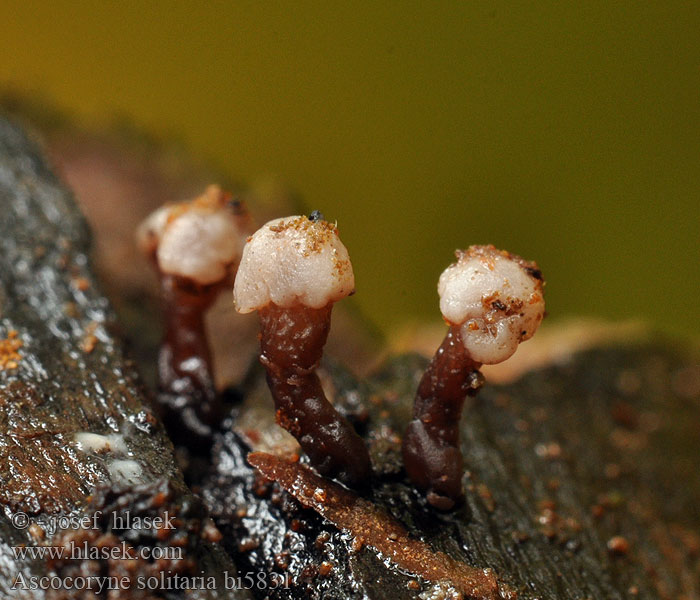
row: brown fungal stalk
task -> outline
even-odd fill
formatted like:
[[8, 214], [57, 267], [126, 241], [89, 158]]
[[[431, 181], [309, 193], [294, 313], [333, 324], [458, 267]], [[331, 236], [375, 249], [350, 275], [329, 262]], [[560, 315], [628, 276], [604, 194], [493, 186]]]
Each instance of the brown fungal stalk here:
[[402, 446], [405, 467], [408, 475], [415, 485], [426, 492], [429, 503], [439, 509], [448, 510], [463, 499], [462, 485], [463, 461], [459, 441], [459, 420], [466, 395], [475, 395], [484, 381], [479, 370], [482, 364], [494, 364], [504, 361], [514, 353], [519, 343], [532, 337], [544, 315], [543, 280], [537, 265], [490, 246], [472, 246], [465, 252], [457, 251], [458, 261], [443, 271], [438, 284], [441, 312], [449, 327], [445, 338], [420, 381], [414, 405], [414, 418], [407, 427]]
[[212, 428], [221, 419], [221, 407], [214, 384], [211, 353], [205, 326], [205, 314], [223, 289], [231, 285], [249, 226], [249, 220], [244, 207], [215, 185], [208, 187], [203, 195], [191, 201], [165, 205], [150, 215], [138, 229], [139, 246], [153, 261], [159, 275], [163, 307], [165, 331], [158, 358], [159, 400], [165, 425], [173, 438], [195, 449], [206, 447]]
[[324, 220], [320, 214], [312, 213], [311, 217], [297, 216], [271, 221], [256, 232], [245, 246], [234, 288], [234, 299], [237, 310], [242, 313], [258, 311], [261, 324], [261, 362], [267, 371], [267, 379], [275, 404], [277, 422], [295, 437], [319, 473], [336, 477], [345, 483], [356, 486], [366, 483], [371, 472], [368, 452], [362, 440], [349, 422], [327, 400], [316, 372], [329, 331], [333, 303], [354, 292], [354, 276], [346, 248], [339, 239], [336, 227]]

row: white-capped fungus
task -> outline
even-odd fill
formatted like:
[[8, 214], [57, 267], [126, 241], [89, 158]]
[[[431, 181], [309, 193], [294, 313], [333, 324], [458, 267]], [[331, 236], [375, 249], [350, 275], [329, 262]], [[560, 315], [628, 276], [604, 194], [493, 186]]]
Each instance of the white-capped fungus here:
[[354, 276], [347, 250], [340, 240], [336, 226], [324, 220], [316, 211], [310, 217], [294, 216], [271, 221], [258, 230], [245, 245], [234, 287], [234, 302], [237, 310], [242, 313], [257, 311], [261, 321], [261, 361], [267, 371], [267, 380], [275, 402], [277, 422], [295, 436], [312, 463], [322, 474], [334, 476], [352, 486], [366, 483], [371, 472], [368, 452], [362, 440], [348, 421], [326, 399], [316, 372], [330, 328], [332, 304], [354, 292]]
[[414, 418], [408, 426], [403, 442], [404, 463], [409, 476], [416, 485], [427, 492], [428, 501], [435, 507], [448, 510], [462, 499], [463, 460], [459, 444], [459, 421], [465, 396], [475, 394], [484, 380], [479, 370], [482, 364], [494, 364], [504, 361], [514, 353], [519, 343], [533, 336], [544, 315], [543, 278], [536, 264], [490, 246], [472, 246], [466, 251], [457, 251], [457, 262], [449, 266], [441, 275], [438, 286], [441, 313], [450, 328], [420, 382], [414, 405]]
[[137, 232], [138, 245], [154, 262], [160, 279], [165, 321], [165, 334], [158, 356], [159, 395], [164, 421], [171, 435], [194, 448], [205, 446], [213, 426], [221, 416], [212, 373], [211, 355], [204, 323], [205, 313], [222, 290], [232, 282], [249, 230], [249, 219], [244, 207], [218, 186], [210, 185], [201, 196], [189, 201], [167, 204], [154, 212], [142, 223]]

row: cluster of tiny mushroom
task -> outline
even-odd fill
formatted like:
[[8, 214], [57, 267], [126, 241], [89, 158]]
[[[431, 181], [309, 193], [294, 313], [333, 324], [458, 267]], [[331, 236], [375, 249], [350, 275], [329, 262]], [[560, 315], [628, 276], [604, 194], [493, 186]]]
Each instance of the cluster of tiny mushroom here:
[[[234, 279], [234, 303], [238, 313], [258, 312], [261, 326], [261, 359], [275, 404], [277, 422], [295, 436], [311, 463], [322, 473], [356, 487], [366, 484], [372, 475], [367, 448], [348, 420], [327, 401], [316, 372], [328, 334], [333, 303], [355, 292], [353, 267], [335, 226], [316, 211], [309, 216], [294, 216], [270, 221], [250, 236], [250, 222], [243, 207], [213, 185], [201, 197], [190, 202], [167, 205], [153, 213], [139, 229], [139, 245], [154, 261], [159, 272], [167, 316], [165, 340], [159, 355], [160, 392], [166, 407], [166, 425], [187, 439], [205, 439], [220, 417], [211, 372], [211, 360], [202, 316], [218, 293]], [[403, 456], [407, 475], [437, 509], [449, 509], [462, 499], [462, 463], [458, 425], [465, 396], [476, 393], [483, 381], [480, 365], [500, 363], [514, 353], [519, 343], [532, 337], [544, 316], [543, 279], [536, 265], [492, 246], [473, 246], [457, 253], [457, 261], [445, 270], [439, 280], [440, 309], [449, 329], [417, 388], [413, 417], [403, 438]]]

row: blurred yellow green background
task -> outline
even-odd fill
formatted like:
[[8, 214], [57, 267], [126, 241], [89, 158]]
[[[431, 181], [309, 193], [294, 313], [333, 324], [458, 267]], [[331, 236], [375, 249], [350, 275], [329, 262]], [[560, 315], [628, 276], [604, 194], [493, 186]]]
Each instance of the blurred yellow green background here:
[[337, 222], [354, 261], [358, 288], [354, 303], [385, 332], [414, 319], [438, 319], [436, 281], [456, 247], [489, 242], [539, 261], [548, 281], [548, 307], [552, 320], [575, 313], [616, 319], [641, 317], [674, 334], [696, 337], [700, 332], [700, 272], [700, 4], [674, 0], [650, 3], [610, 1], [566, 2], [270, 2], [94, 1], [3, 2], [0, 42], [0, 87], [46, 98], [90, 124], [106, 123], [116, 115], [129, 115], [136, 124], [159, 136], [175, 136], [236, 179], [253, 181], [273, 174], [292, 185], [309, 209], [318, 208]]

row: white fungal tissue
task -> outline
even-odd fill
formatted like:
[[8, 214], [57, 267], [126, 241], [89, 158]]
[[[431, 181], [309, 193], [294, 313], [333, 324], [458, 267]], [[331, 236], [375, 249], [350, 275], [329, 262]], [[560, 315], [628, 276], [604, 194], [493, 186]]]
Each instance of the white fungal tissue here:
[[466, 349], [475, 361], [485, 364], [496, 364], [509, 358], [516, 350], [519, 343], [532, 337], [544, 316], [544, 304], [542, 276], [537, 266], [507, 252], [498, 250], [492, 246], [471, 246], [468, 250], [457, 252], [458, 261], [447, 268], [441, 275], [438, 285], [441, 312], [448, 324], [460, 326], [460, 336]]
[[284, 308], [299, 304], [313, 308], [320, 308], [341, 299], [354, 291], [355, 284], [353, 271], [347, 250], [340, 240], [335, 226], [321, 219], [311, 219], [304, 216], [293, 216], [268, 222], [253, 235], [245, 246], [234, 285], [234, 303], [239, 313], [246, 313], [261, 309], [271, 303]]
[[144, 483], [143, 474], [143, 470], [140, 464], [134, 460], [128, 459], [111, 461], [107, 466], [111, 480], [116, 483], [133, 484]]
[[153, 212], [140, 226], [137, 235], [140, 247], [148, 254], [154, 254], [161, 272], [191, 279], [202, 285], [212, 284], [223, 280], [240, 258], [247, 234], [247, 216], [236, 213], [231, 206], [230, 197], [217, 186], [213, 185], [208, 187], [203, 195], [191, 201], [166, 205]]
[[113, 452], [126, 454], [128, 452], [123, 435], [118, 434], [102, 435], [89, 432], [77, 432], [74, 437], [77, 448], [86, 452], [104, 453], [109, 452]]
[[142, 482], [143, 469], [140, 464], [132, 458], [122, 434], [116, 434], [102, 435], [90, 432], [77, 432], [74, 437], [74, 441], [77, 448], [84, 452], [102, 457], [105, 466], [113, 482], [134, 484]]

